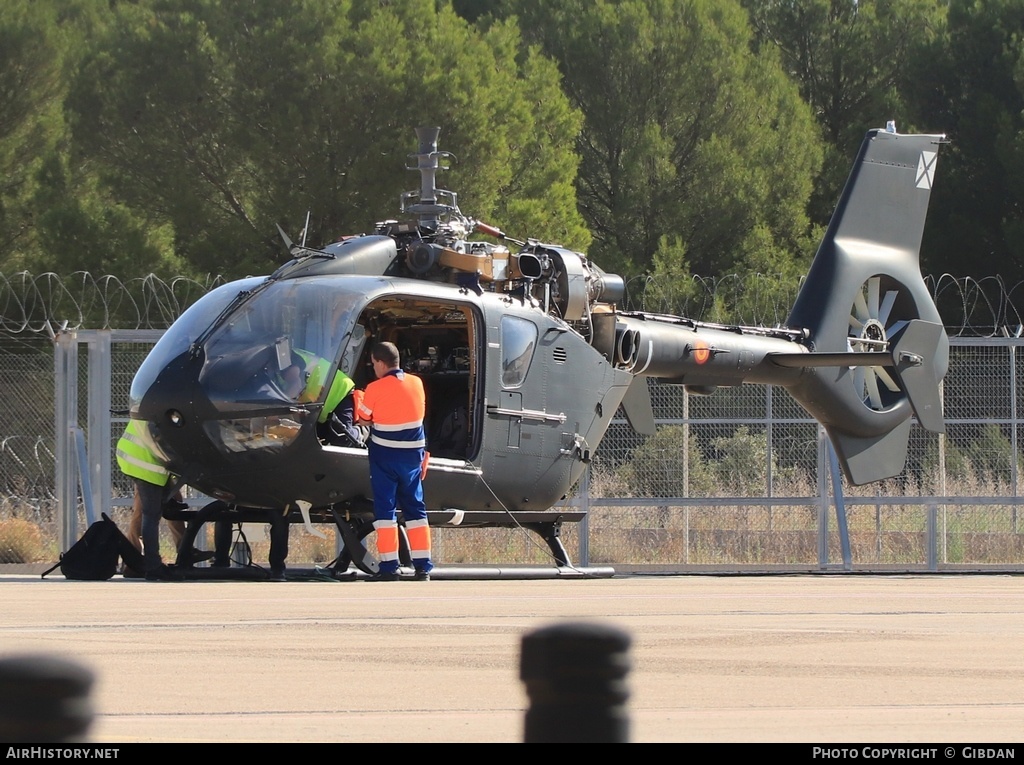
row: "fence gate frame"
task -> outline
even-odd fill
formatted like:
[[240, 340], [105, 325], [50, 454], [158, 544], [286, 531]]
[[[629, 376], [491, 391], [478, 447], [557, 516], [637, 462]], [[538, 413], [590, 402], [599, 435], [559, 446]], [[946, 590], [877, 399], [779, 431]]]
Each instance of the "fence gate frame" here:
[[[55, 483], [60, 521], [58, 525], [58, 547], [65, 552], [78, 538], [78, 498], [80, 490], [89, 522], [112, 506], [112, 427], [115, 422], [127, 423], [126, 413], [119, 415], [111, 408], [112, 345], [119, 342], [154, 343], [164, 334], [164, 330], [63, 330], [54, 334], [55, 435]], [[80, 344], [86, 346], [86, 426], [83, 440], [79, 408]]]

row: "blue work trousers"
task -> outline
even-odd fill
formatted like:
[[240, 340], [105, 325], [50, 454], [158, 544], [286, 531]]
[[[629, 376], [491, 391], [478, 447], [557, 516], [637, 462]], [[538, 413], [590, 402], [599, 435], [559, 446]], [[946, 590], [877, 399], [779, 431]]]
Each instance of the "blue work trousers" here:
[[369, 463], [375, 520], [395, 520], [397, 507], [401, 509], [406, 520], [421, 520], [427, 517], [422, 488], [421, 472], [424, 453], [422, 449], [396, 449], [379, 446], [371, 442], [369, 446]]

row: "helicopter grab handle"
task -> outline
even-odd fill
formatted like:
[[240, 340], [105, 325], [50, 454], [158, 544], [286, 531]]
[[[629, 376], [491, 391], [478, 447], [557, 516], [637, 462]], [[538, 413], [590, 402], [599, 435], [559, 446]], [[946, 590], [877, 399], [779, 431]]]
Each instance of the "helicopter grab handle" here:
[[510, 409], [494, 406], [487, 406], [488, 413], [495, 414], [519, 417], [522, 419], [529, 419], [554, 422], [561, 424], [565, 422], [567, 418], [564, 413], [553, 415], [543, 411], [520, 409]]

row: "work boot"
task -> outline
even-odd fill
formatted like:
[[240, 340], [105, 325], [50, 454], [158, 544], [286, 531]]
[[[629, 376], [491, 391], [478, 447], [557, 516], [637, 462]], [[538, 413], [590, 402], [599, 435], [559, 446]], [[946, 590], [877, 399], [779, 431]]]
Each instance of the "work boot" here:
[[182, 561], [182, 565], [191, 565], [209, 560], [215, 556], [215, 552], [208, 550], [200, 550], [194, 547], [193, 547]]

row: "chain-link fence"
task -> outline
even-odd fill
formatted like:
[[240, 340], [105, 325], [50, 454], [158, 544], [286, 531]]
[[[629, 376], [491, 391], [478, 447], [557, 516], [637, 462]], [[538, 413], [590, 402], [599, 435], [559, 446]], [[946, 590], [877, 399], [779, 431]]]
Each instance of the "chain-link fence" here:
[[[564, 541], [574, 562], [592, 565], [814, 569], [850, 560], [854, 567], [925, 569], [968, 567], [1024, 568], [1024, 543], [1018, 493], [1020, 471], [1022, 339], [1005, 338], [953, 338], [950, 369], [943, 386], [947, 432], [941, 437], [914, 426], [906, 469], [898, 478], [864, 487], [834, 486], [829, 452], [818, 425], [781, 389], [761, 385], [723, 389], [710, 396], [689, 395], [680, 385], [650, 384], [658, 430], [652, 438], [637, 435], [623, 420], [616, 420], [595, 455], [589, 474], [570, 503], [588, 509], [587, 522], [564, 530]], [[127, 528], [132, 486], [117, 470], [86, 468], [87, 478], [67, 500], [77, 508], [70, 524], [62, 527], [58, 478], [69, 462], [76, 467], [82, 451], [106, 449], [109, 457], [126, 420], [123, 411], [132, 378], [159, 331], [104, 331], [59, 335], [57, 343], [39, 335], [1, 337], [0, 406], [0, 564], [52, 562], [85, 526], [88, 501]], [[549, 563], [548, 548], [533, 535], [518, 529], [436, 529], [435, 546], [440, 563]], [[331, 560], [335, 542], [311, 537], [293, 532], [291, 560], [298, 565]], [[62, 417], [81, 426], [81, 439], [61, 438], [55, 423]], [[77, 392], [64, 402], [55, 399], [56, 388]], [[256, 535], [254, 555], [261, 555], [262, 538]], [[836, 498], [845, 513], [836, 515]]]
[[[612, 428], [595, 457], [588, 495], [590, 561], [640, 564], [822, 568], [823, 564], [849, 561], [860, 567], [938, 568], [1024, 566], [1024, 546], [1018, 494], [1020, 421], [1018, 416], [1020, 339], [953, 339], [951, 367], [945, 383], [946, 434], [936, 435], [913, 425], [906, 469], [895, 479], [859, 487], [834, 482], [831, 454], [820, 428], [782, 390], [750, 386], [718, 392], [708, 397], [687, 395], [680, 385], [652, 385], [659, 430], [650, 440], [639, 437], [625, 425]], [[844, 508], [845, 538], [834, 505]]]
[[[979, 280], [944, 277], [928, 281], [952, 336], [951, 365], [943, 387], [947, 433], [941, 437], [914, 426], [906, 470], [896, 479], [860, 488], [833, 482], [831, 455], [818, 425], [780, 388], [753, 386], [720, 390], [710, 397], [689, 395], [678, 385], [651, 384], [658, 434], [646, 439], [617, 419], [595, 455], [591, 470], [569, 503], [587, 509], [586, 522], [562, 530], [572, 560], [593, 565], [813, 569], [851, 560], [853, 566], [940, 569], [944, 567], [1024, 568], [1019, 493], [1021, 423], [1021, 320], [1014, 297], [1024, 285], [1006, 286], [997, 278]], [[107, 512], [127, 530], [132, 484], [108, 464], [125, 421], [122, 413], [134, 373], [159, 334], [197, 297], [220, 282], [148, 278], [125, 283], [111, 277], [14, 274], [0, 278], [0, 564], [52, 563], [85, 526], [87, 508]], [[742, 323], [770, 325], [783, 321], [798, 285], [764, 291], [764, 278], [749, 276], [696, 280], [678, 294], [647, 290], [643, 280], [630, 282], [628, 303], [635, 308], [680, 312], [700, 320], [723, 301], [738, 308]], [[441, 563], [549, 563], [549, 549], [534, 535], [518, 529], [441, 529], [435, 531], [435, 550]], [[297, 563], [330, 561], [336, 545], [330, 529], [327, 540], [293, 532], [290, 558]], [[79, 458], [106, 452], [106, 470]], [[258, 533], [252, 539], [257, 557], [266, 544]], [[57, 389], [76, 393], [55, 397]]]
[[18, 563], [48, 560], [56, 554], [57, 522], [57, 505], [55, 495], [54, 419], [54, 346], [45, 336], [33, 335], [0, 336], [0, 475], [0, 562]]

